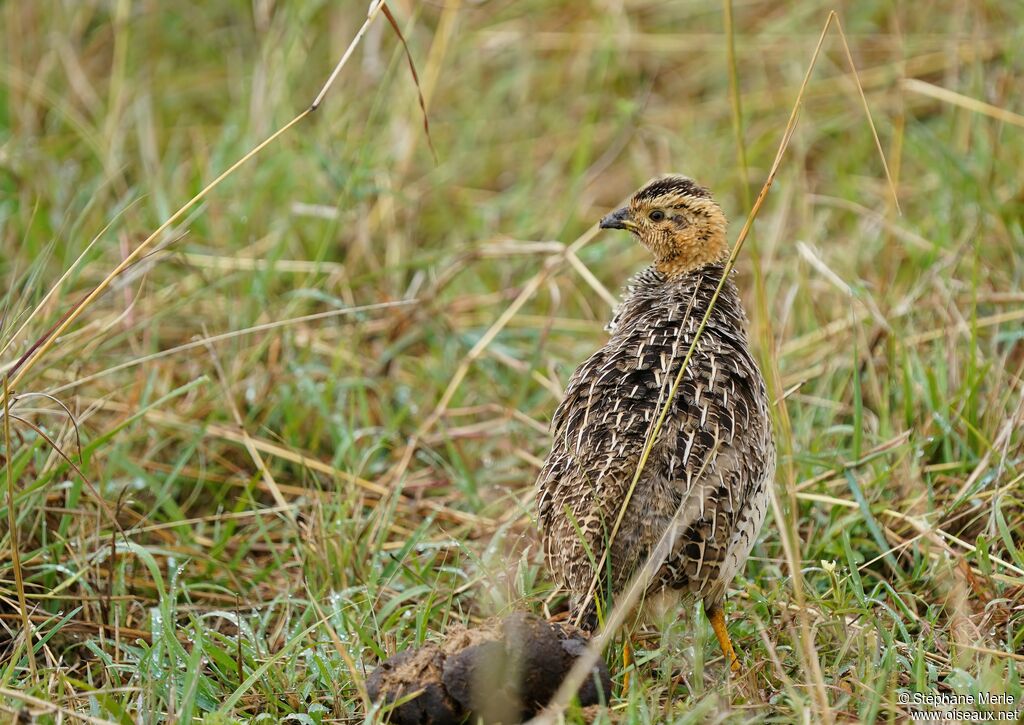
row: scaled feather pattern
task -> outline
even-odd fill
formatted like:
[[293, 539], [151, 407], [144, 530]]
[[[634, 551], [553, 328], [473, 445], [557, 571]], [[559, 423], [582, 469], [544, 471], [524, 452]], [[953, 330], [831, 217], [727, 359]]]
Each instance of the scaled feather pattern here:
[[[649, 457], [627, 505], [625, 500], [648, 438], [725, 270], [722, 260], [661, 272], [657, 263], [636, 276], [609, 326], [610, 340], [574, 371], [552, 421], [552, 447], [538, 476], [538, 504], [546, 561], [555, 577], [570, 594], [570, 612], [591, 629], [596, 622], [594, 597], [587, 597], [595, 580], [595, 564], [607, 557], [597, 577], [597, 597], [619, 593], [643, 564], [665, 531], [671, 527], [676, 533], [661, 567], [647, 588], [650, 598], [702, 598], [708, 611], [720, 609], [728, 585], [745, 562], [765, 518], [776, 461], [765, 383], [748, 346], [746, 318], [735, 283], [727, 278], [703, 329]], [[633, 196], [633, 217], [643, 209], [685, 206], [685, 198], [695, 202], [710, 199], [703, 187], [686, 188], [680, 205], [678, 195], [670, 197], [677, 206], [658, 204], [658, 199], [672, 194], [671, 178], [656, 180]], [[627, 506], [616, 536], [608, 542], [620, 509]], [[645, 228], [632, 229], [644, 241]]]

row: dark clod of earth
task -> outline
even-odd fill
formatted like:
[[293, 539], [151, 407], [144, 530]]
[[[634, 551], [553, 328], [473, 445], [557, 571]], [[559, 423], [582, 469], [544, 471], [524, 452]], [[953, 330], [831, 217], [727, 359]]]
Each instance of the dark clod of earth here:
[[[515, 613], [498, 622], [477, 628], [457, 631], [440, 644], [428, 644], [420, 648], [402, 651], [385, 661], [367, 678], [368, 693], [373, 700], [394, 703], [416, 693], [420, 694], [390, 710], [390, 722], [399, 725], [449, 725], [468, 721], [512, 725], [534, 716], [548, 703], [577, 658], [583, 653], [589, 640], [587, 632], [567, 624], [553, 624], [531, 614]], [[606, 700], [611, 690], [610, 674], [605, 663], [600, 660], [577, 693], [581, 705], [585, 707]]]

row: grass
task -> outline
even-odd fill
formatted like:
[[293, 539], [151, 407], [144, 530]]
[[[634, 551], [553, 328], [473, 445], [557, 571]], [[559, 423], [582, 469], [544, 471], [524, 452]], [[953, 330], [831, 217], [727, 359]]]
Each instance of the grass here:
[[[532, 486], [557, 397], [572, 368], [602, 342], [610, 297], [647, 258], [621, 234], [592, 232], [593, 222], [653, 173], [689, 172], [713, 189], [738, 228], [769, 167], [830, 5], [747, 2], [733, 6], [731, 39], [721, 3], [593, 5], [532, 1], [515, 3], [390, 4], [417, 64], [438, 160], [428, 150], [414, 86], [394, 32], [378, 17], [321, 108], [223, 182], [95, 302], [11, 391], [10, 434], [0, 441], [0, 718], [97, 722], [376, 721], [384, 715], [365, 699], [364, 679], [382, 657], [491, 616], [555, 606], [536, 543]], [[760, 359], [775, 392], [779, 466], [776, 506], [727, 606], [731, 632], [750, 674], [731, 684], [710, 628], [693, 612], [639, 648], [639, 675], [597, 715], [600, 722], [903, 721], [903, 694], [1005, 692], [1021, 703], [1024, 659], [1024, 269], [1021, 8], [1009, 1], [917, 7], [858, 2], [840, 15], [903, 210], [898, 214], [839, 37], [830, 33], [804, 99], [799, 125], [737, 267]], [[308, 105], [366, 15], [363, 2], [150, 3], [46, 0], [0, 5], [0, 347], [3, 372], [189, 197]]]

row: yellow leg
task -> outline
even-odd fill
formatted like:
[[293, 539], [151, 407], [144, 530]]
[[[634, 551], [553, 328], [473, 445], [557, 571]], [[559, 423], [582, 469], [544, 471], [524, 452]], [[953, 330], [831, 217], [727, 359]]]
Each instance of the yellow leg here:
[[739, 672], [741, 668], [740, 662], [734, 649], [727, 631], [723, 608], [720, 605], [707, 612], [707, 615], [724, 654], [730, 665], [731, 671], [735, 674]]
[[633, 656], [630, 638], [626, 633], [623, 646], [623, 667], [624, 671], [622, 693], [628, 694], [630, 687], [631, 673], [630, 668], [633, 664]]

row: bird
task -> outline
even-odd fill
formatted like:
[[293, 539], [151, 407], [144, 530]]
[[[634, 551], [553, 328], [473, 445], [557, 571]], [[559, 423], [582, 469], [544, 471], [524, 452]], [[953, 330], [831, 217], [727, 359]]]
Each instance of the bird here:
[[[728, 586], [743, 566], [764, 522], [776, 460], [769, 401], [764, 378], [749, 347], [746, 316], [732, 272], [728, 272], [727, 216], [708, 190], [687, 176], [673, 174], [652, 179], [632, 195], [626, 205], [600, 219], [600, 229], [628, 230], [653, 257], [653, 263], [633, 277], [607, 328], [608, 341], [574, 370], [550, 424], [552, 444], [537, 479], [537, 510], [546, 564], [554, 579], [569, 595], [569, 616], [586, 629], [596, 630], [598, 602], [607, 603], [636, 575], [667, 530], [671, 532], [663, 562], [650, 579], [637, 615], [668, 612], [684, 603], [700, 599], [732, 673], [743, 670], [728, 633], [723, 606]], [[636, 481], [646, 442], [664, 409], [664, 418]], [[674, 383], [695, 339], [693, 350], [670, 402]], [[627, 640], [624, 652], [628, 672], [631, 655]], [[710, 307], [706, 325], [697, 333]]]

